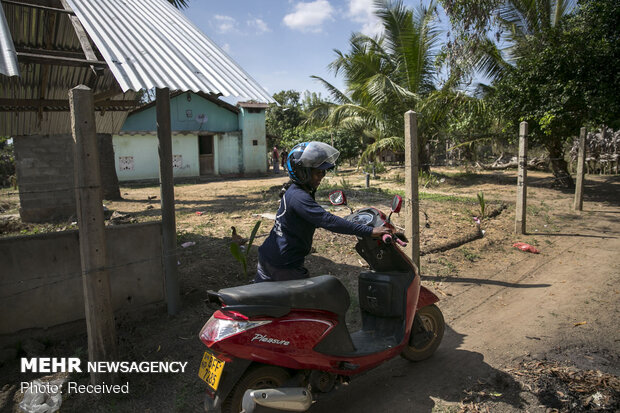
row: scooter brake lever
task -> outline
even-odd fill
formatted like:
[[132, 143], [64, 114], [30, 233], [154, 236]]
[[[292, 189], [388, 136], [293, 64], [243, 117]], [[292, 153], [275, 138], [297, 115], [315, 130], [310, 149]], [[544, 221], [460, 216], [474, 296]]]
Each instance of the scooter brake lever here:
[[397, 244], [403, 247], [407, 246], [407, 243], [402, 241], [400, 238], [396, 237], [395, 240]]

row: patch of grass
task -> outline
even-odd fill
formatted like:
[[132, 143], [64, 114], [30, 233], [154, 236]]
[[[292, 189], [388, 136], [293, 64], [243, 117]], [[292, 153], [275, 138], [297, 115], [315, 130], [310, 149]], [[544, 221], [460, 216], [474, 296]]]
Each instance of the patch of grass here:
[[183, 243], [191, 240], [195, 237], [193, 233], [184, 230], [182, 231], [177, 231], [176, 235], [177, 237], [177, 245], [179, 245]]
[[443, 257], [440, 257], [437, 262], [445, 268], [442, 269], [442, 273], [441, 275], [451, 276], [456, 275], [458, 274], [458, 270], [456, 265], [447, 259]]
[[186, 383], [176, 394], [175, 401], [175, 411], [184, 411], [190, 407], [190, 399], [189, 395], [190, 391], [189, 387]]
[[404, 184], [405, 182], [405, 177], [398, 173], [392, 179], [393, 182], [400, 184]]
[[418, 184], [424, 188], [438, 186], [439, 184], [439, 179], [437, 175], [429, 172], [429, 173], [422, 171], [421, 171], [418, 176]]
[[475, 253], [470, 250], [466, 248], [461, 248], [461, 252], [462, 252], [465, 258], [471, 262], [475, 262], [476, 260], [480, 258], [480, 255]]
[[440, 194], [421, 192], [419, 194], [421, 200], [427, 200], [440, 202], [455, 203], [475, 204], [478, 202], [476, 198]]

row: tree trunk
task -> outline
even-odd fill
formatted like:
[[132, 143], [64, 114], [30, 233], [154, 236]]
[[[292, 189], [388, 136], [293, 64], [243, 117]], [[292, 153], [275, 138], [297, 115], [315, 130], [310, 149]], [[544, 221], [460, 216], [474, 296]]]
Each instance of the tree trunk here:
[[430, 173], [430, 160], [429, 145], [425, 143], [420, 142], [419, 153], [419, 171], [427, 173]]
[[575, 185], [573, 180], [568, 170], [568, 165], [564, 158], [564, 152], [562, 148], [562, 141], [547, 145], [547, 149], [549, 153], [551, 168], [555, 179], [554, 186], [569, 189], [574, 189]]

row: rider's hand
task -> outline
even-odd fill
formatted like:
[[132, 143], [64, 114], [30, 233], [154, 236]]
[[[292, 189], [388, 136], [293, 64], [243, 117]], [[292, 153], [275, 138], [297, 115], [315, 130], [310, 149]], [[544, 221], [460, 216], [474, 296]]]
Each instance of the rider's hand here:
[[380, 238], [384, 235], [393, 233], [392, 232], [392, 230], [385, 226], [378, 226], [380, 227], [375, 227], [374, 226], [373, 231], [371, 236], [374, 238]]

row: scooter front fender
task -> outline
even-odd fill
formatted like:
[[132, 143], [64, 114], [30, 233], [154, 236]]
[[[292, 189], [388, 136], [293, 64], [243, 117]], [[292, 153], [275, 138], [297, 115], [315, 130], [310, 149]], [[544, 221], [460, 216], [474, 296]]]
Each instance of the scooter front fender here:
[[419, 296], [417, 304], [417, 309], [419, 309], [426, 306], [431, 305], [439, 301], [439, 298], [432, 292], [423, 286], [421, 286], [420, 289]]

